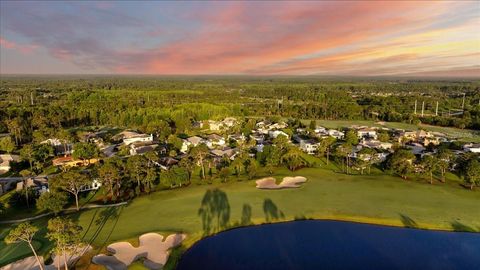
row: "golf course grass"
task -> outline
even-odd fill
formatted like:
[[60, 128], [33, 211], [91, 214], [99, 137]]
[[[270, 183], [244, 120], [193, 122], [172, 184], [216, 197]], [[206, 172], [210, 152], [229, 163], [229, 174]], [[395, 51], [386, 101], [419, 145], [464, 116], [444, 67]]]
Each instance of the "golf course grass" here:
[[[208, 190], [216, 190], [217, 194], [222, 194], [221, 201], [215, 201], [215, 207], [221, 211], [222, 221], [218, 220], [215, 213], [207, 218], [213, 228], [209, 233], [243, 225], [299, 219], [330, 219], [430, 229], [469, 231], [480, 231], [480, 212], [478, 206], [480, 199], [480, 192], [461, 188], [457, 182], [428, 184], [422, 179], [404, 181], [397, 177], [388, 175], [346, 175], [322, 168], [307, 168], [292, 172], [282, 168], [277, 170], [274, 176], [278, 179], [288, 176], [305, 176], [308, 180], [302, 187], [295, 189], [269, 190], [256, 189], [254, 180], [237, 181], [233, 175], [228, 183], [193, 184], [188, 187], [158, 192], [136, 198], [125, 206], [87, 210], [71, 215], [85, 230], [84, 240], [91, 242], [97, 249], [90, 255], [105, 251], [105, 247], [110, 243], [122, 240], [130, 241], [134, 244], [139, 235], [149, 232], [165, 233], [182, 232], [188, 234], [183, 246], [174, 251], [166, 268], [173, 268], [182, 251], [205, 235], [202, 219], [199, 213], [203, 198]], [[28, 248], [22, 245], [5, 245], [2, 240], [0, 244], [0, 266], [30, 255]], [[36, 242], [42, 255], [51, 247], [46, 240]], [[46, 218], [33, 222], [42, 229], [39, 236], [44, 237], [45, 232]], [[89, 263], [88, 257], [79, 262], [79, 269], [84, 269]], [[0, 239], [5, 236], [10, 227], [4, 226], [0, 228]], [[141, 264], [135, 263], [132, 268], [141, 269]], [[90, 269], [103, 269], [98, 266], [90, 265]], [[244, 208], [251, 209], [251, 215], [245, 212]]]

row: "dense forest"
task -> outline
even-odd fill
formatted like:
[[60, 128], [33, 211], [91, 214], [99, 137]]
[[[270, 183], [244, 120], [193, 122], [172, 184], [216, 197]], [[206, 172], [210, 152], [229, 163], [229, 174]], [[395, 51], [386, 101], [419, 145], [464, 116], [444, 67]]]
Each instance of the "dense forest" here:
[[461, 128], [480, 129], [480, 81], [439, 81], [396, 79], [323, 79], [312, 77], [246, 77], [238, 76], [208, 77], [112, 76], [21, 76], [2, 76], [0, 80], [0, 133], [10, 132], [19, 143], [43, 139], [62, 129], [96, 125], [105, 125], [140, 129], [146, 132], [164, 127], [179, 133], [187, 130], [195, 120], [218, 119], [228, 116], [277, 116], [300, 119], [355, 120], [359, 119], [416, 123], [423, 123]]

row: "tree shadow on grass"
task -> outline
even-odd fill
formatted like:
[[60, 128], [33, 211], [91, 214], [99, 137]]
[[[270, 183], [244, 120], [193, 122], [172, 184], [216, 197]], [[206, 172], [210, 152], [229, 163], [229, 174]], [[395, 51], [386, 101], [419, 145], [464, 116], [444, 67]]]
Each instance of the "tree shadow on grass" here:
[[263, 205], [263, 209], [265, 216], [266, 221], [269, 222], [284, 218], [284, 216], [283, 212], [279, 210], [275, 203], [270, 199], [265, 199]]
[[[98, 250], [92, 257], [99, 254], [100, 250], [109, 242], [111, 236], [115, 230], [122, 211], [125, 206], [121, 206], [117, 207], [110, 207], [103, 209], [99, 213], [97, 218], [95, 220], [96, 212], [92, 218], [92, 219], [97, 227], [94, 232], [91, 238], [87, 242], [88, 245], [92, 245], [92, 244], [100, 235], [109, 219], [113, 220], [113, 225], [109, 231], [106, 231], [107, 235], [103, 241], [99, 246]], [[87, 266], [88, 270], [92, 263], [90, 259]]]
[[252, 214], [252, 207], [248, 204], [243, 204], [242, 213], [241, 221], [241, 225], [244, 226], [252, 224], [251, 218]]
[[418, 224], [413, 219], [408, 216], [403, 214], [398, 214], [400, 215], [400, 219], [404, 226], [408, 228], [418, 228]]
[[198, 214], [202, 221], [204, 235], [217, 232], [223, 229], [227, 228], [230, 218], [230, 207], [227, 194], [221, 190], [216, 188], [217, 189], [207, 190], [201, 202], [201, 206], [198, 210]]
[[451, 224], [453, 230], [459, 232], [476, 232], [478, 231], [474, 228], [464, 224], [457, 221], [452, 221]]

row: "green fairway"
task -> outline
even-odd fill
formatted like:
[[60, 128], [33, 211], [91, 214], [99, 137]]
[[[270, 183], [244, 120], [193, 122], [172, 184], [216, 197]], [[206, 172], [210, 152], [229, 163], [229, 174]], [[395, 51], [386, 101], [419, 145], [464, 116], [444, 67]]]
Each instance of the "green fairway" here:
[[[280, 168], [275, 176], [279, 179], [286, 175], [298, 175], [307, 177], [308, 181], [303, 187], [296, 189], [274, 190], [256, 190], [254, 181], [236, 181], [234, 176], [227, 184], [217, 183], [209, 185], [192, 185], [186, 188], [158, 192], [134, 199], [129, 205], [117, 208], [88, 210], [73, 216], [86, 231], [85, 240], [92, 240], [93, 245], [98, 248], [104, 247], [109, 243], [120, 240], [134, 241], [140, 234], [153, 231], [166, 233], [171, 232], [186, 232], [189, 236], [185, 245], [190, 245], [203, 235], [202, 220], [198, 213], [204, 194], [210, 189], [217, 189], [225, 193], [229, 208], [222, 211], [228, 212], [227, 224], [220, 229], [239, 226], [242, 216], [242, 210], [247, 204], [251, 209], [251, 222], [256, 224], [263, 223], [269, 218], [271, 222], [304, 218], [334, 219], [423, 228], [454, 230], [480, 231], [480, 213], [477, 206], [480, 201], [480, 192], [461, 189], [456, 183], [431, 185], [425, 183], [407, 182], [396, 177], [385, 175], [349, 175], [339, 174], [327, 169], [311, 168], [292, 173]], [[0, 246], [0, 266], [26, 254], [27, 250], [23, 249], [11, 253], [12, 245], [6, 249], [3, 242]], [[46, 220], [41, 220], [35, 223], [43, 227]], [[216, 224], [217, 220], [213, 215], [211, 224]], [[48, 248], [44, 243], [42, 253]]]

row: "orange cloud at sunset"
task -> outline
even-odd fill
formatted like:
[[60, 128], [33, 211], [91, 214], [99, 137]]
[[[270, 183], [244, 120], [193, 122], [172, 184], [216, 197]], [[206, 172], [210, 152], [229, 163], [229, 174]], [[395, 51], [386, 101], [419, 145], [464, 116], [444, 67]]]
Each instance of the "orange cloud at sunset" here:
[[[362, 75], [390, 75], [443, 70], [475, 69], [479, 62], [478, 54], [480, 50], [479, 18], [480, 8], [476, 2], [419, 1], [367, 1], [293, 2], [204, 2], [200, 6], [192, 3], [168, 4], [156, 2], [139, 4], [133, 10], [124, 3], [96, 6], [82, 5], [87, 18], [92, 17], [85, 24], [98, 20], [98, 29], [82, 28], [82, 24], [67, 23], [61, 27], [43, 18], [43, 28], [59, 28], [53, 35], [45, 37], [25, 27], [22, 22], [10, 17], [8, 13], [1, 17], [9, 36], [18, 37], [44, 48], [50, 57], [71, 63], [80, 69], [97, 70], [104, 73], [193, 74], [291, 74]], [[65, 17], [60, 9], [44, 11], [59, 20]], [[83, 22], [83, 18], [73, 16], [70, 20]], [[96, 13], [109, 15], [103, 18], [97, 17]], [[9, 45], [2, 45], [5, 52]], [[128, 18], [121, 21], [116, 18]]]

